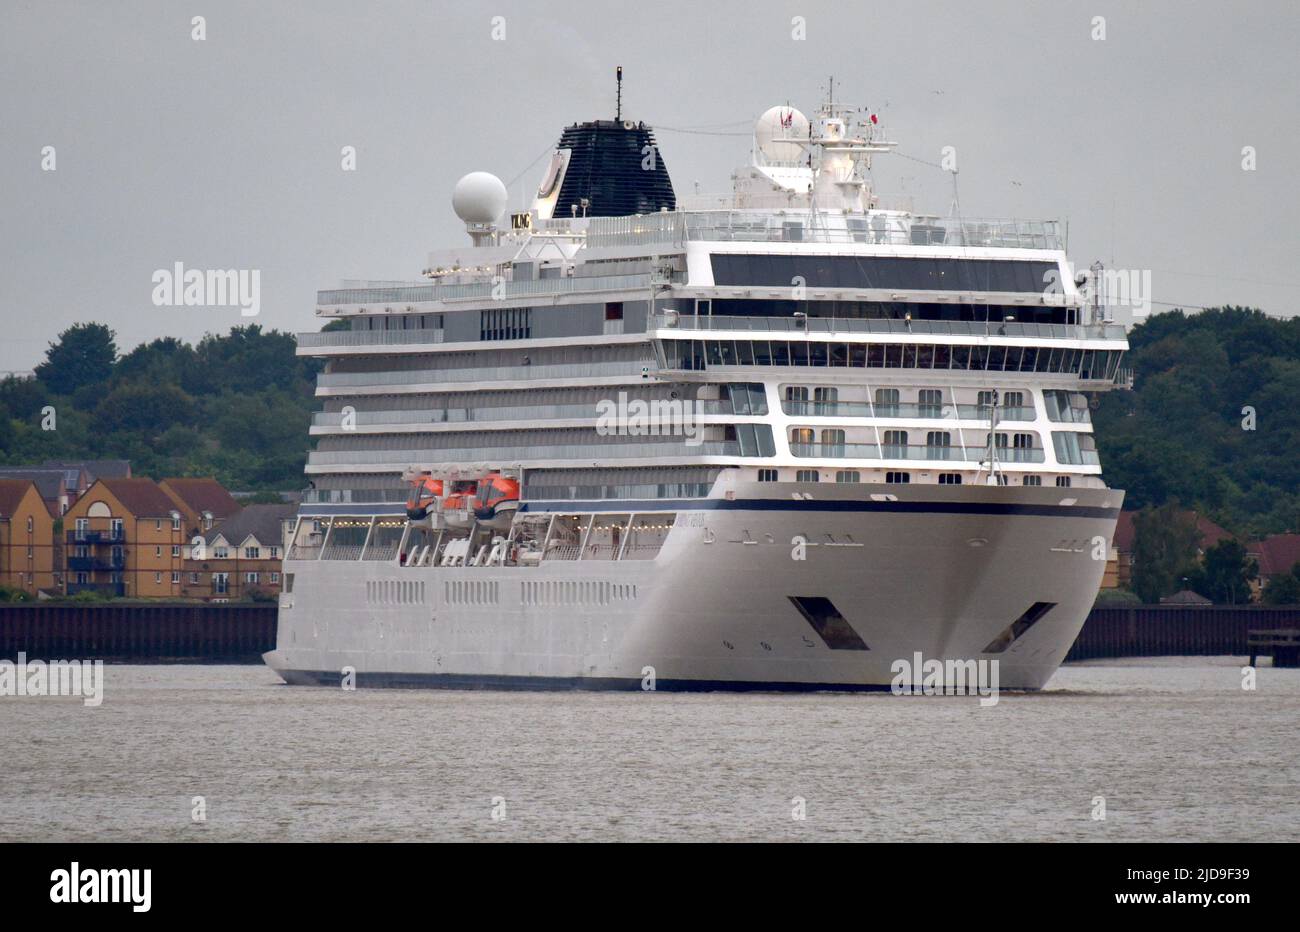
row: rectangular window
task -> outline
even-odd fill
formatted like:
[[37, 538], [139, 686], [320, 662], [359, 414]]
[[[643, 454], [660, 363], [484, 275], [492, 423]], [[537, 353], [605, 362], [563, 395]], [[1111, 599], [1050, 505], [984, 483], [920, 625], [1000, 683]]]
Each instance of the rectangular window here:
[[260, 548], [255, 546], [249, 546], [244, 548], [244, 555], [245, 559], [260, 559]]
[[480, 310], [480, 339], [484, 341], [526, 339], [531, 336], [531, 308], [526, 308]]
[[181, 549], [179, 545], [172, 545], [172, 557], [176, 558], [181, 556]]
[[758, 469], [758, 482], [774, 482], [778, 481], [778, 471], [775, 469]]
[[1038, 475], [1025, 475], [1022, 479], [1022, 484], [1025, 486], [1042, 486], [1042, 477]]
[[259, 581], [259, 573], [255, 572], [247, 572], [245, 575], [245, 582], [249, 584], [257, 584]]
[[181, 580], [181, 573], [178, 571], [172, 571], [172, 584], [179, 584]]
[[228, 548], [224, 546], [214, 547], [213, 553], [214, 559], [228, 559]]
[[899, 389], [875, 389], [876, 417], [897, 417], [899, 413]]
[[155, 572], [155, 583], [162, 583], [162, 572]]
[[801, 482], [819, 482], [819, 472], [816, 470], [798, 470], [796, 476], [796, 481]]
[[605, 320], [610, 321], [618, 320], [620, 321], [624, 319], [624, 311], [622, 302], [607, 302], [605, 305]]
[[923, 389], [918, 392], [918, 416], [925, 418], [940, 418], [942, 411], [942, 390]]
[[938, 478], [939, 484], [952, 485], [957, 485], [962, 484], [962, 477], [960, 473], [940, 473]]
[[1071, 476], [1056, 476], [1056, 487], [1071, 487]]
[[883, 435], [883, 443], [882, 456], [886, 458], [903, 458], [907, 457], [908, 432], [903, 430], [886, 430]]
[[887, 484], [910, 484], [910, 473], [906, 472], [895, 472], [891, 471], [886, 473], [886, 478], [885, 480]]
[[280, 556], [279, 550], [281, 549], [277, 546], [269, 547], [269, 559], [278, 559]]
[[189, 581], [191, 585], [197, 585], [200, 580], [198, 572], [191, 572], [189, 575]]
[[273, 584], [280, 584], [280, 573], [276, 572], [272, 572], [270, 575], [270, 582]]
[[840, 483], [861, 483], [861, 475], [859, 471], [853, 470], [841, 470], [836, 472], [835, 482]]

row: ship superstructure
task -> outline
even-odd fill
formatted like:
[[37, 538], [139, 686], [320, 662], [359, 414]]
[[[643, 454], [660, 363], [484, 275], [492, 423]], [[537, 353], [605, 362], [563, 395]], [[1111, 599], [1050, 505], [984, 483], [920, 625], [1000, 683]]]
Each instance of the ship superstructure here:
[[354, 283], [318, 294], [317, 315], [348, 328], [300, 335], [299, 353], [324, 359], [302, 510], [285, 567], [278, 645], [267, 660], [288, 682], [337, 683], [346, 666], [361, 684], [623, 688], [826, 688], [888, 687], [897, 658], [998, 659], [1003, 687], [1039, 688], [1062, 661], [1095, 597], [1123, 493], [1105, 486], [1090, 426], [1089, 397], [1122, 381], [1125, 332], [1089, 308], [1054, 224], [922, 214], [873, 192], [869, 160], [892, 149], [873, 117], [827, 102], [811, 120], [791, 107], [772, 107], [757, 120], [752, 155], [727, 197], [678, 198], [651, 128], [619, 118], [566, 128], [529, 209], [507, 216], [505, 186], [482, 172], [461, 179], [453, 199], [472, 244], [431, 254], [422, 282]]

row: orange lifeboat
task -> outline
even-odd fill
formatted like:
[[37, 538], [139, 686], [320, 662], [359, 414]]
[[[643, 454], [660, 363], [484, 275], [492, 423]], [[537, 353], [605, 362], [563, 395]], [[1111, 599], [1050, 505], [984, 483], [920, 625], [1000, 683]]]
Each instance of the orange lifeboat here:
[[427, 517], [431, 511], [436, 510], [438, 501], [443, 493], [443, 481], [429, 476], [424, 476], [413, 481], [411, 492], [406, 504], [406, 512], [410, 520], [421, 520]]
[[519, 506], [520, 490], [518, 480], [504, 476], [498, 472], [492, 472], [479, 480], [474, 513], [477, 520], [487, 525], [508, 523]]

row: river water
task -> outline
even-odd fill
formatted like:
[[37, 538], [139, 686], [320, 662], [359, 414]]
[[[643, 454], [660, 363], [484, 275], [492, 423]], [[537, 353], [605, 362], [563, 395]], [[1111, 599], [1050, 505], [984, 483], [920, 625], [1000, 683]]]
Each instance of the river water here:
[[[0, 734], [8, 751], [0, 787], [0, 840], [381, 840], [1136, 840], [1300, 840], [1300, 670], [1259, 669], [1256, 691], [1242, 690], [1241, 658], [1157, 658], [1089, 663], [1062, 668], [1042, 694], [1003, 695], [997, 707], [981, 708], [975, 698], [842, 694], [629, 694], [357, 690], [287, 687], [264, 666], [107, 666], [104, 703], [95, 709], [69, 698], [0, 697]], [[203, 797], [205, 822], [193, 819], [197, 796]]]

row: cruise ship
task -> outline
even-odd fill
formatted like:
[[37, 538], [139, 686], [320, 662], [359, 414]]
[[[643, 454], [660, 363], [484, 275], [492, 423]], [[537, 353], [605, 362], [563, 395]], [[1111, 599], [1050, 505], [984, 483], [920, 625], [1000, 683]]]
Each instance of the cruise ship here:
[[893, 150], [875, 115], [828, 100], [810, 118], [791, 106], [771, 107], [755, 121], [751, 155], [727, 195], [678, 197], [652, 127], [621, 116], [565, 127], [529, 208], [508, 213], [506, 186], [483, 171], [462, 177], [451, 196], [469, 243], [433, 253], [416, 281], [351, 283], [317, 293], [317, 314], [329, 327], [299, 336], [298, 354], [322, 359], [305, 492], [284, 568], [276, 647], [265, 660], [288, 684], [487, 688], [847, 690], [890, 688], [899, 660], [997, 661], [1002, 689], [1040, 689], [1063, 661], [1096, 596], [1124, 493], [1105, 485], [1090, 425], [1094, 394], [1123, 385], [1126, 339], [1069, 265], [1058, 224], [923, 213], [875, 193], [870, 164]]

